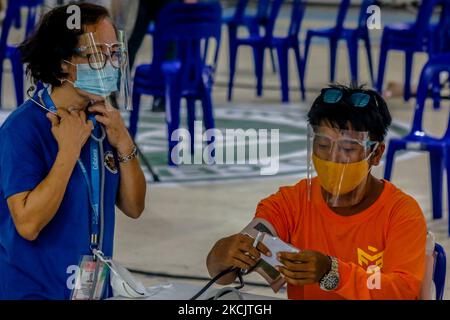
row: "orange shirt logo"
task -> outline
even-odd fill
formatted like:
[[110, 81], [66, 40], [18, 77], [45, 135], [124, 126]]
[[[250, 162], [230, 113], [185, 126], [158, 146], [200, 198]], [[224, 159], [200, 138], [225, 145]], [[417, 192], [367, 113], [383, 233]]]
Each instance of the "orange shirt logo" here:
[[378, 249], [374, 247], [368, 245], [368, 249], [369, 253], [368, 253], [363, 250], [357, 247], [358, 264], [363, 267], [365, 266], [367, 267], [371, 265], [379, 266], [380, 270], [383, 266], [383, 257], [384, 251], [378, 252]]

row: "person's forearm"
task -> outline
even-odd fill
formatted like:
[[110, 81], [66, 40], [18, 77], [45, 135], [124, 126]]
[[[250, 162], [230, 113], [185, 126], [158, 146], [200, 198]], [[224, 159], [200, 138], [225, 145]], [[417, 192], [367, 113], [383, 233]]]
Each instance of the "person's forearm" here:
[[[217, 246], [220, 240], [213, 247], [208, 255], [206, 265], [207, 263], [207, 268], [209, 273], [212, 279], [221, 272], [231, 267], [232, 266], [227, 266], [223, 265], [222, 261], [221, 256], [217, 254]], [[217, 283], [221, 285], [226, 285], [230, 284], [234, 282], [237, 276], [237, 272], [233, 272], [226, 275], [218, 279]]]
[[117, 205], [121, 211], [131, 218], [138, 218], [144, 210], [145, 206], [146, 185], [146, 181], [138, 160], [137, 158], [136, 158], [126, 163], [120, 163], [120, 184]]
[[25, 196], [19, 204], [12, 211], [15, 224], [17, 229], [26, 235], [26, 239], [34, 240], [45, 226], [52, 220], [60, 206], [62, 201], [70, 178], [77, 160], [77, 156], [72, 152], [63, 152], [59, 151], [54, 163], [50, 171], [44, 180], [34, 189]]

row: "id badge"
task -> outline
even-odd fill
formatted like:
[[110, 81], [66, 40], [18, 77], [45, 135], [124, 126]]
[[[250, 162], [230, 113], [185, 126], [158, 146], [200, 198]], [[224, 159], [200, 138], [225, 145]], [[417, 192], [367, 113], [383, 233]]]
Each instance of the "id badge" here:
[[101, 300], [109, 270], [109, 269], [101, 259], [94, 259], [94, 256], [90, 255], [84, 255], [81, 259], [77, 273], [74, 287], [71, 294], [71, 300]]

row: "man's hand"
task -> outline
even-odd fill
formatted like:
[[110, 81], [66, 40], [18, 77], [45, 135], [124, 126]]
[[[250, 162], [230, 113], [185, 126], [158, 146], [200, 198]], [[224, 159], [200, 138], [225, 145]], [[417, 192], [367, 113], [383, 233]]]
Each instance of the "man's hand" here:
[[293, 285], [300, 286], [308, 284], [318, 283], [322, 278], [331, 268], [331, 261], [329, 257], [319, 252], [306, 250], [299, 253], [279, 252], [277, 259], [284, 265], [276, 268], [283, 275], [287, 282]]
[[260, 253], [271, 256], [269, 249], [259, 241], [257, 248], [253, 247], [254, 239], [246, 235], [240, 234], [236, 234], [218, 241], [215, 248], [215, 256], [220, 258], [220, 265], [225, 269], [231, 267], [236, 267], [240, 269], [250, 269], [256, 265], [260, 258]]

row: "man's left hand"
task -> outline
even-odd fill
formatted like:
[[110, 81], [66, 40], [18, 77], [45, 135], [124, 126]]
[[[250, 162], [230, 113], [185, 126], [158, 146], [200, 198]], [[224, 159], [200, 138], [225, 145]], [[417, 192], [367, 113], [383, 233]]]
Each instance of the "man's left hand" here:
[[278, 259], [283, 265], [276, 268], [283, 275], [287, 282], [293, 285], [300, 286], [308, 284], [318, 283], [326, 273], [330, 271], [331, 267], [331, 261], [328, 256], [316, 251], [305, 250], [298, 253], [279, 252]]

